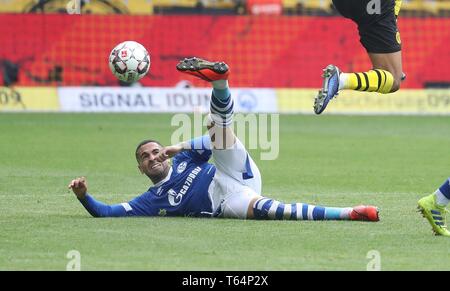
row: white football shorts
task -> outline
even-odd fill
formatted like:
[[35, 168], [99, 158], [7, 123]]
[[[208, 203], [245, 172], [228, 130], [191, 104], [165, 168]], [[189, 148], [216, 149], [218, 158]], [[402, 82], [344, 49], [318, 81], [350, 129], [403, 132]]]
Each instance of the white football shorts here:
[[236, 138], [236, 143], [232, 148], [224, 150], [219, 150], [213, 149], [212, 154], [216, 168], [216, 172], [213, 180], [209, 188], [209, 192], [212, 198], [213, 206], [214, 216], [218, 217], [247, 219], [247, 213], [250, 202], [254, 197], [261, 195], [261, 190], [262, 184], [260, 171], [240, 140]]

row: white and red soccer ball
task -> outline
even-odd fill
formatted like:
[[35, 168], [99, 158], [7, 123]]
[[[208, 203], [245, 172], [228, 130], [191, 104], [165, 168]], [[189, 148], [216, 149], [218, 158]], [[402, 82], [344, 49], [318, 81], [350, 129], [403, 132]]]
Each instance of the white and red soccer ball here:
[[113, 74], [120, 80], [128, 83], [132, 83], [138, 81], [148, 73], [150, 66], [150, 57], [147, 51], [144, 46], [137, 42], [133, 41], [126, 41], [117, 45], [111, 52], [109, 58], [109, 66]]

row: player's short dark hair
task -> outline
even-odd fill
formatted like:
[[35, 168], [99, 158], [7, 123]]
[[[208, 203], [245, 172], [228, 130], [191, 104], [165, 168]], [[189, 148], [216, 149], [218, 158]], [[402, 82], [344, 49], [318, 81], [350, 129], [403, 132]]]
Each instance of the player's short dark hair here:
[[137, 161], [140, 162], [139, 155], [138, 157], [138, 152], [141, 146], [142, 146], [148, 143], [155, 143], [161, 146], [161, 147], [163, 146], [159, 141], [151, 139], [146, 139], [148, 140], [144, 140], [140, 142], [136, 148], [135, 152], [135, 156]]

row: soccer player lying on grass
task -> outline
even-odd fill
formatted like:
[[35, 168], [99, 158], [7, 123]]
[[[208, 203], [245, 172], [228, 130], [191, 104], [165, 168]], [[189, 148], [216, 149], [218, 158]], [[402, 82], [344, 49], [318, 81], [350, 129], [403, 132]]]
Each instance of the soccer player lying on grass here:
[[447, 228], [446, 221], [446, 212], [449, 212], [445, 207], [449, 204], [450, 200], [450, 177], [432, 194], [421, 198], [418, 202], [418, 209], [431, 225], [434, 233], [437, 235], [441, 235], [445, 236], [450, 237], [450, 233]]
[[[86, 178], [78, 178], [71, 181], [69, 185], [87, 211], [94, 217], [155, 216], [199, 216], [251, 219], [329, 220], [355, 220], [378, 221], [378, 209], [373, 206], [363, 206], [342, 208], [317, 206], [301, 203], [287, 204], [261, 196], [261, 178], [259, 170], [241, 142], [237, 138], [230, 127], [233, 117], [233, 103], [228, 86], [229, 67], [223, 62], [210, 62], [197, 58], [183, 59], [177, 66], [178, 71], [190, 74], [212, 83], [213, 88], [211, 100], [208, 130], [209, 134], [180, 144], [164, 147], [156, 140], [145, 140], [138, 145], [135, 153], [140, 172], [148, 176], [154, 185], [145, 192], [127, 203], [107, 205], [97, 201], [88, 193]], [[216, 165], [207, 163], [212, 155]], [[172, 163], [168, 164], [171, 157]]]
[[402, 70], [401, 45], [400, 36], [397, 25], [397, 17], [399, 13], [401, 5], [401, 0], [333, 0], [334, 7], [345, 17], [354, 21], [358, 26], [361, 44], [365, 47], [372, 64], [372, 69], [366, 72], [354, 73], [347, 73], [341, 72], [337, 66], [330, 64], [323, 71], [323, 85], [315, 100], [314, 107], [315, 114], [321, 114], [325, 109], [332, 98], [337, 95], [339, 90], [347, 89], [370, 92], [389, 93], [397, 91], [400, 87], [400, 83], [405, 77]]

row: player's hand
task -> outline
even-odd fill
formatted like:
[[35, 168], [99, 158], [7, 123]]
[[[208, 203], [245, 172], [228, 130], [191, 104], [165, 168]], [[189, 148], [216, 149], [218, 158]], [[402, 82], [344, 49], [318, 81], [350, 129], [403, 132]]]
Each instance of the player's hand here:
[[69, 185], [68, 186], [69, 189], [73, 189], [72, 190], [79, 200], [80, 199], [84, 199], [86, 195], [87, 191], [87, 182], [85, 177], [80, 177], [71, 181]]
[[159, 162], [163, 162], [168, 159], [174, 156], [183, 150], [183, 147], [179, 145], [171, 145], [173, 146], [169, 146], [162, 148], [155, 159]]

